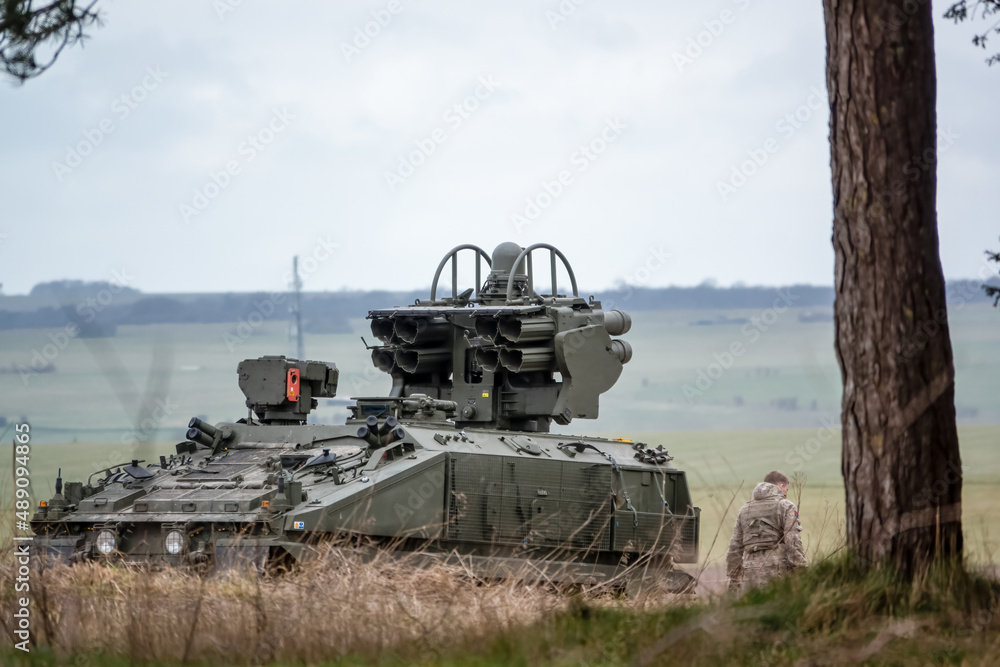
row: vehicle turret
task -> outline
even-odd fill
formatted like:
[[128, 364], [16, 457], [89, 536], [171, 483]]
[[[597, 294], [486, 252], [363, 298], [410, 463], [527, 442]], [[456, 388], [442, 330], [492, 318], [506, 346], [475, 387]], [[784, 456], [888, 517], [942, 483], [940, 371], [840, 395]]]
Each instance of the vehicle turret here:
[[[633, 353], [630, 344], [614, 337], [628, 333], [632, 318], [619, 310], [603, 311], [600, 301], [579, 296], [575, 274], [562, 253], [546, 243], [523, 248], [513, 243], [501, 243], [490, 256], [478, 246], [460, 245], [448, 253], [439, 265], [432, 282], [430, 298], [408, 306], [369, 311], [372, 333], [382, 344], [370, 349], [374, 365], [392, 377], [391, 397], [423, 396], [455, 404], [454, 420], [459, 427], [481, 427], [547, 433], [552, 422], [564, 425], [576, 418], [593, 419], [599, 416], [599, 396], [614, 385]], [[474, 253], [476, 286], [459, 293], [457, 282], [459, 253], [465, 249]], [[539, 294], [533, 263], [534, 251], [548, 251], [550, 292]], [[452, 278], [452, 296], [438, 297], [437, 289], [441, 274], [450, 261]], [[558, 294], [558, 259], [570, 279], [572, 294]], [[484, 282], [479, 285], [484, 263], [489, 269]]]

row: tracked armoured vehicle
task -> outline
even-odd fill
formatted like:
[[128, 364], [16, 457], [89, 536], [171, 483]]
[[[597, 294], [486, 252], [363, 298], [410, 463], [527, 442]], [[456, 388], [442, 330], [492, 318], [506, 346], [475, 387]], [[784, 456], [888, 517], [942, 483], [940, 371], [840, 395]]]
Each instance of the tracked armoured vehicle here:
[[[507, 576], [529, 570], [544, 579], [579, 582], [616, 582], [635, 575], [665, 577], [677, 589], [691, 582], [674, 564], [697, 562], [700, 510], [693, 506], [686, 478], [663, 448], [636, 442], [550, 433], [550, 425], [597, 417], [599, 396], [614, 385], [633, 353], [628, 343], [615, 337], [628, 333], [632, 319], [620, 310], [603, 311], [600, 302], [579, 296], [574, 272], [560, 251], [544, 243], [526, 248], [504, 242], [491, 255], [473, 245], [460, 245], [444, 256], [434, 276], [429, 298], [409, 306], [372, 310], [368, 316], [377, 345], [369, 347], [374, 365], [392, 378], [389, 396], [355, 398], [345, 425], [309, 425], [308, 416], [319, 400], [336, 396], [339, 372], [335, 364], [274, 356], [242, 361], [237, 370], [249, 415], [235, 423], [210, 424], [192, 418], [185, 441], [155, 462], [135, 460], [92, 473], [86, 481], [56, 482], [56, 496], [40, 505], [31, 523], [38, 547], [72, 562], [94, 559], [212, 566], [287, 563], [308, 559], [322, 541], [348, 536], [433, 560], [459, 560], [481, 576]], [[551, 294], [537, 294], [532, 252], [548, 252]], [[475, 254], [475, 287], [458, 292], [459, 253], [468, 250]], [[556, 294], [558, 262], [568, 275], [573, 295]], [[438, 281], [451, 263], [451, 296], [438, 296]]]

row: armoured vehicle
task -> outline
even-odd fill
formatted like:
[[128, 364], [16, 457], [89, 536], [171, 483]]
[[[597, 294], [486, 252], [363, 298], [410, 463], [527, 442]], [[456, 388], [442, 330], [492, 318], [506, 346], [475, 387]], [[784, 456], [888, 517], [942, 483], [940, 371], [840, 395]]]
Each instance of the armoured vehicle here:
[[[697, 562], [700, 510], [693, 506], [686, 478], [663, 448], [636, 442], [550, 433], [550, 425], [598, 417], [599, 396], [615, 384], [633, 351], [620, 337], [630, 330], [631, 316], [580, 296], [572, 267], [555, 246], [503, 243], [491, 255], [475, 245], [458, 245], [443, 258], [434, 275], [429, 298], [407, 306], [369, 311], [368, 317], [377, 345], [369, 347], [373, 364], [392, 379], [388, 396], [355, 398], [344, 425], [309, 424], [308, 417], [320, 400], [336, 396], [339, 372], [335, 364], [270, 356], [242, 361], [236, 370], [249, 414], [238, 422], [211, 424], [192, 418], [184, 442], [155, 462], [133, 460], [92, 473], [86, 481], [56, 482], [56, 496], [40, 505], [31, 523], [38, 545], [71, 563], [89, 559], [228, 566], [302, 561], [324, 540], [348, 535], [433, 559], [459, 559], [482, 576], [507, 576], [529, 568], [550, 580], [611, 583], [638, 571], [663, 575], [680, 589], [692, 581], [673, 564]], [[551, 294], [538, 294], [532, 257], [548, 251]], [[471, 251], [475, 258], [475, 286], [458, 292], [460, 252]], [[557, 294], [557, 271], [560, 261], [571, 283], [572, 295]], [[450, 262], [451, 295], [438, 296], [438, 283]]]

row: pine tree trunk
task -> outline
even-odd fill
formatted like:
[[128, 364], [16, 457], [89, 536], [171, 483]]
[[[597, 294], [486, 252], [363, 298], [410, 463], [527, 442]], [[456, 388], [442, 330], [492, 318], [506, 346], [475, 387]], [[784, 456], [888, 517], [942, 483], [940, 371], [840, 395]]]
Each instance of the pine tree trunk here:
[[833, 240], [835, 251], [835, 344], [844, 384], [842, 404], [843, 448], [842, 468], [846, 491], [846, 529], [848, 546], [864, 565], [890, 564], [910, 573], [933, 559], [961, 555], [961, 466], [954, 410], [954, 371], [936, 223], [936, 82], [931, 1], [824, 0], [827, 40], [827, 80], [831, 110], [830, 135], [834, 209]]

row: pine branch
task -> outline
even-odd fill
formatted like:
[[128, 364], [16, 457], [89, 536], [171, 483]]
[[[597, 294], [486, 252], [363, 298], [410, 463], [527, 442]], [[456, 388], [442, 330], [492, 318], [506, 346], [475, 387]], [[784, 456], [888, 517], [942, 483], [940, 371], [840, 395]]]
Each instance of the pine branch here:
[[[997, 307], [1000, 302], [1000, 287], [984, 284], [982, 287], [987, 296], [988, 297], [994, 297], [994, 307]], [[987, 256], [987, 261], [993, 262], [1000, 265], [1000, 251], [994, 252], [986, 249], [985, 253]]]
[[[951, 20], [957, 24], [966, 20], [975, 21], [978, 13], [980, 19], [985, 19], [993, 15], [1000, 14], [1000, 0], [975, 0], [970, 8], [968, 0], [960, 0], [950, 6], [942, 17]], [[1000, 19], [983, 32], [974, 34], [972, 41], [973, 45], [985, 49], [990, 33], [1000, 33]], [[1000, 62], [1000, 52], [987, 57], [986, 63], [990, 66]]]
[[[86, 39], [85, 29], [95, 24], [101, 26], [101, 17], [94, 7], [98, 0], [93, 0], [85, 6], [78, 5], [77, 0], [54, 0], [47, 4], [38, 5], [34, 0], [0, 0], [0, 68], [21, 83], [38, 76], [52, 66], [64, 48], [80, 44]], [[47, 58], [38, 54], [42, 48], [52, 50]]]

